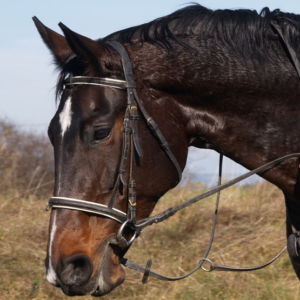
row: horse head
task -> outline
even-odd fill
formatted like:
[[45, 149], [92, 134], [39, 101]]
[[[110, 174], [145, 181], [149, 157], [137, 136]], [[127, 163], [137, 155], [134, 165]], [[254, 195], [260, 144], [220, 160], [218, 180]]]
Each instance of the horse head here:
[[[66, 294], [71, 295], [87, 294], [102, 295], [107, 293], [124, 281], [125, 275], [120, 263], [120, 259], [131, 244], [121, 247], [116, 238], [121, 225], [127, 242], [136, 232], [129, 227], [124, 229], [123, 216], [128, 222], [129, 206], [133, 206], [136, 221], [149, 216], [160, 196], [179, 182], [177, 172], [157, 137], [149, 128], [145, 116], [131, 116], [129, 110], [138, 110], [137, 105], [128, 101], [130, 91], [124, 73], [124, 64], [118, 52], [108, 43], [93, 40], [75, 33], [62, 24], [63, 36], [44, 26], [38, 19], [34, 18], [35, 23], [44, 41], [53, 55], [57, 64], [61, 70], [60, 82], [58, 86], [59, 102], [57, 111], [50, 123], [48, 133], [54, 150], [55, 162], [55, 185], [49, 232], [48, 251], [46, 260], [47, 278], [50, 283], [61, 287]], [[183, 132], [177, 131], [177, 137], [172, 136], [172, 122], [161, 122], [166, 114], [161, 110], [157, 110], [157, 105], [147, 107], [166, 134], [177, 169], [183, 168], [186, 157], [186, 138]], [[89, 208], [82, 211], [69, 206], [71, 199], [82, 207], [90, 203], [102, 205], [110, 213], [95, 215]], [[145, 88], [145, 83], [137, 79], [139, 92]], [[129, 202], [132, 192], [138, 200], [136, 204]], [[112, 210], [122, 216], [120, 220], [111, 216]], [[132, 118], [135, 125], [130, 126], [126, 125]], [[145, 100], [153, 96], [144, 92]]]

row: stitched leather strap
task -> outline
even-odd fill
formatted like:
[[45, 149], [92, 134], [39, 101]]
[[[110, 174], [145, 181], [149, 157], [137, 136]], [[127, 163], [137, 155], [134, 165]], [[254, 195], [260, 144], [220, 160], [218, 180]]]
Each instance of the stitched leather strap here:
[[126, 221], [127, 217], [126, 213], [114, 208], [109, 208], [108, 206], [101, 204], [88, 201], [71, 198], [65, 197], [51, 197], [48, 203], [51, 208], [62, 208], [81, 211], [101, 216], [104, 216], [115, 220], [120, 223], [124, 223]]
[[90, 85], [103, 86], [115, 88], [120, 89], [124, 89], [124, 91], [127, 87], [127, 85], [126, 81], [118, 79], [108, 78], [93, 77], [79, 76], [73, 76], [75, 77], [70, 77], [66, 79], [64, 83], [66, 86], [71, 85], [69, 86], [76, 85]]
[[137, 221], [136, 227], [140, 230], [152, 224], [161, 222], [167, 219], [173, 215], [177, 212], [203, 199], [208, 197], [237, 183], [255, 174], [258, 174], [266, 171], [274, 167], [280, 163], [287, 160], [294, 158], [300, 157], [300, 153], [292, 153], [276, 159], [261, 166], [255, 169], [233, 179], [221, 185], [217, 186], [206, 192], [200, 195], [198, 195], [174, 207], [172, 207], [154, 216]]
[[124, 73], [125, 78], [127, 82], [128, 98], [135, 98], [131, 101], [136, 102], [139, 109], [141, 113], [146, 121], [148, 126], [158, 141], [161, 147], [174, 166], [176, 170], [178, 177], [178, 181], [180, 181], [182, 176], [182, 170], [166, 139], [157, 124], [149, 114], [145, 108], [137, 93], [136, 88], [131, 62], [127, 52], [123, 45], [116, 41], [108, 41], [107, 43], [115, 49], [121, 56]]

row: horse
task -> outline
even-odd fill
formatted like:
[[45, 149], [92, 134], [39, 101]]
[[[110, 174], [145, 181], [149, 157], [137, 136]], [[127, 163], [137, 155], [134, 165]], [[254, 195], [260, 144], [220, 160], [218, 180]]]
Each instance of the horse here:
[[[300, 37], [300, 15], [265, 8], [260, 12], [242, 9], [236, 10], [210, 10], [198, 4], [193, 4], [151, 22], [119, 31], [96, 41], [76, 33], [63, 24], [59, 23], [63, 35], [51, 30], [34, 17], [35, 24], [44, 42], [51, 52], [60, 71], [57, 86], [58, 109], [49, 125], [48, 134], [54, 150], [55, 164], [55, 177], [54, 196], [49, 200], [52, 207], [50, 220], [46, 262], [47, 280], [68, 295], [80, 295], [89, 294], [100, 296], [108, 293], [121, 284], [125, 278], [125, 272], [121, 264], [122, 258], [138, 234], [133, 225], [149, 217], [159, 198], [178, 183], [186, 162], [189, 146], [215, 150], [251, 170], [279, 157], [300, 151], [300, 88], [299, 79], [287, 48], [299, 53]], [[281, 189], [285, 197], [287, 237], [300, 230], [300, 206], [299, 157], [294, 157], [264, 171], [261, 176]], [[296, 274], [300, 278], [300, 256], [289, 254]], [[273, 25], [279, 27], [287, 43], [285, 44]]]

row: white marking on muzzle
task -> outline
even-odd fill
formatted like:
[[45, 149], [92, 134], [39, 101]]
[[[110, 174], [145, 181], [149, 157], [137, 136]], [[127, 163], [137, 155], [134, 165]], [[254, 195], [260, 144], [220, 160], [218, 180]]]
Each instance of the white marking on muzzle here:
[[64, 135], [70, 126], [71, 124], [72, 118], [71, 101], [71, 97], [68, 97], [65, 103], [62, 111], [60, 112], [59, 117], [61, 129], [61, 134], [63, 138], [64, 136]]
[[103, 276], [103, 272], [101, 270], [98, 281], [99, 289], [102, 293], [105, 293], [111, 290], [111, 289], [110, 285], [106, 283]]
[[56, 274], [52, 264], [52, 259], [53, 243], [55, 235], [57, 229], [56, 222], [56, 211], [53, 211], [54, 216], [53, 217], [52, 227], [51, 230], [49, 243], [48, 254], [49, 259], [48, 266], [47, 274], [46, 278], [48, 282], [54, 285], [56, 284], [57, 280]]

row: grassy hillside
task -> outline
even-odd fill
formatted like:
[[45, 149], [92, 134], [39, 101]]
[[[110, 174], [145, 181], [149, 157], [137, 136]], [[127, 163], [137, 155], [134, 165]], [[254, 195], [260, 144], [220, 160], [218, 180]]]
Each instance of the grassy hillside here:
[[[260, 184], [252, 187], [235, 187], [223, 193], [216, 239], [211, 257], [214, 261], [235, 266], [249, 266], [265, 262], [278, 252], [285, 243], [284, 222], [284, 207], [281, 193], [269, 184]], [[46, 199], [36, 199], [8, 198], [0, 196], [0, 299], [68, 299], [61, 291], [45, 283], [43, 262], [45, 255], [48, 217], [49, 213], [44, 211]], [[190, 299], [300, 299], [299, 284], [292, 269], [286, 253], [275, 264], [263, 270], [249, 273], [199, 272], [193, 276], [180, 282], [168, 283], [152, 279], [144, 286], [140, 281], [141, 275], [128, 269], [126, 283], [102, 299], [177, 299], [181, 300]], [[148, 228], [129, 251], [128, 256], [143, 265], [149, 257], [153, 259], [153, 269], [171, 275], [177, 275], [192, 268], [207, 245], [213, 202], [211, 198], [177, 215], [165, 223]], [[159, 204], [157, 211], [183, 200], [188, 195], [198, 188], [194, 186], [189, 189], [175, 190], [169, 193]], [[78, 297], [78, 299], [89, 299], [93, 297]]]

